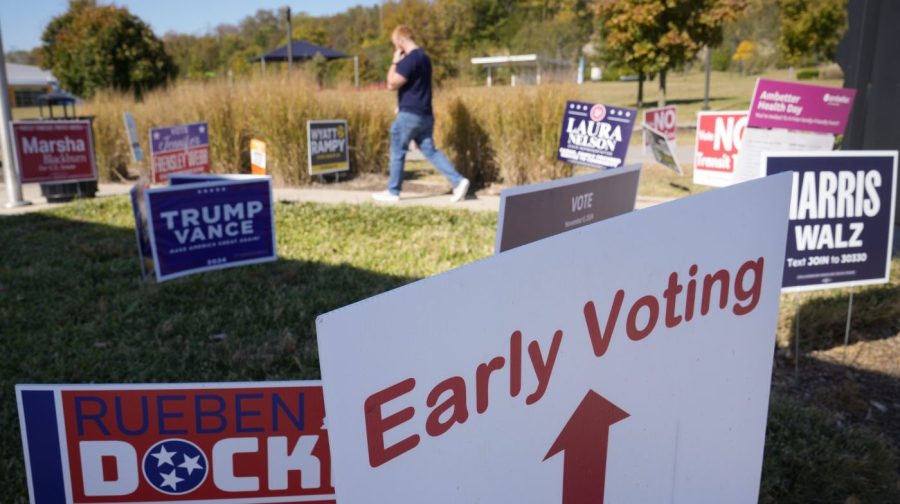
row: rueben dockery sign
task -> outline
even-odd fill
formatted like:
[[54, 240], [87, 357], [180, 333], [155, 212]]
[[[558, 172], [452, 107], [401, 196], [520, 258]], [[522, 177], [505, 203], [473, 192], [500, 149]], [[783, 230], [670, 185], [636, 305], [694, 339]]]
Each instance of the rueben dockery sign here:
[[246, 504], [301, 502], [308, 504], [335, 504], [321, 382], [286, 382], [70, 385], [15, 385], [31, 502], [35, 504], [101, 504], [105, 503], [156, 504], [167, 502]]

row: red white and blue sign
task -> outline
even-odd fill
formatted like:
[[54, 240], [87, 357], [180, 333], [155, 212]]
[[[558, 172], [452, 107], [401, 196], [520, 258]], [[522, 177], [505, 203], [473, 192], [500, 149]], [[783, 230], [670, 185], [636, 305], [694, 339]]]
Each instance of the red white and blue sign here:
[[764, 153], [763, 164], [768, 175], [793, 171], [793, 182], [783, 281], [783, 291], [799, 291], [885, 283], [889, 281], [896, 198], [898, 155], [896, 151], [836, 151], [832, 152], [802, 152]]
[[573, 101], [568, 101], [564, 115], [558, 152], [558, 160], [566, 162], [601, 169], [623, 166], [637, 113], [635, 109]]
[[150, 136], [152, 179], [153, 183], [165, 183], [171, 174], [178, 173], [208, 173], [210, 169], [208, 124], [204, 122], [156, 128], [150, 129]]
[[252, 178], [232, 179], [223, 177], [213, 180], [148, 189], [144, 194], [148, 218], [148, 228], [157, 281], [163, 281], [195, 273], [277, 260], [271, 177], [257, 176]]
[[114, 385], [16, 385], [16, 390], [31, 504], [155, 503], [170, 502], [265, 504], [270, 503], [334, 503], [329, 441], [324, 424], [324, 401], [320, 382], [286, 382]]

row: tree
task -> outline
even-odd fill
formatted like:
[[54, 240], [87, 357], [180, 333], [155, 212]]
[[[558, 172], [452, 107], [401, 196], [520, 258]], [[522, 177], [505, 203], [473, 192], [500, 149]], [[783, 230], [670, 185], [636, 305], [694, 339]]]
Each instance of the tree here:
[[108, 5], [98, 6], [94, 0], [71, 0], [67, 12], [51, 20], [42, 36], [43, 67], [51, 70], [63, 88], [79, 96], [90, 97], [98, 90], [108, 88], [133, 93], [138, 99], [149, 90], [167, 83], [175, 76], [177, 69], [161, 42], [147, 25], [125, 8]]
[[665, 104], [666, 82], [667, 72], [692, 60], [703, 46], [714, 46], [722, 40], [722, 28], [725, 22], [736, 19], [746, 7], [747, 0], [595, 0], [594, 9], [600, 20], [602, 32], [601, 51], [606, 61], [629, 68], [638, 73], [638, 107], [643, 106], [643, 82], [648, 75], [659, 73], [660, 79], [661, 103]]
[[792, 65], [799, 64], [811, 57], [816, 63], [824, 61], [833, 61], [836, 55], [837, 47], [847, 29], [847, 0], [778, 0], [780, 16], [780, 28], [779, 47], [785, 60]]
[[19, 50], [6, 53], [5, 57], [8, 63], [15, 63], [29, 65], [35, 65], [39, 66], [42, 60], [41, 49], [36, 47], [29, 51]]

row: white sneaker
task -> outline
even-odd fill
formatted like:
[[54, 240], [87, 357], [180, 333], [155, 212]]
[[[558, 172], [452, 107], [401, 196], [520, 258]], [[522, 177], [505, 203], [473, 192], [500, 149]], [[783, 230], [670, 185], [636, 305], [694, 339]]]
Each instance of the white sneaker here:
[[377, 201], [383, 202], [394, 203], [400, 201], [400, 195], [394, 194], [389, 191], [381, 191], [383, 192], [373, 193], [372, 198]]
[[467, 178], [463, 178], [459, 183], [453, 190], [452, 195], [450, 199], [451, 202], [457, 202], [462, 200], [466, 197], [468, 190], [470, 186], [470, 182]]

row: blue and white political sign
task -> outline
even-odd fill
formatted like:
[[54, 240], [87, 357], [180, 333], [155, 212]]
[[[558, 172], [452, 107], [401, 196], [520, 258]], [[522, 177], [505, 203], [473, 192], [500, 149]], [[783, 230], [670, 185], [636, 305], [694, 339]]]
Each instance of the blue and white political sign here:
[[162, 281], [199, 272], [276, 260], [275, 232], [271, 177], [256, 177], [251, 180], [234, 180], [224, 179], [149, 189], [145, 193], [149, 232], [157, 280]]
[[635, 109], [573, 101], [568, 101], [565, 110], [557, 157], [561, 161], [602, 169], [623, 166], [637, 113]]
[[898, 155], [896, 151], [836, 151], [832, 152], [793, 152], [763, 153], [763, 165], [768, 175], [793, 171], [793, 183], [783, 280], [783, 291], [799, 291], [883, 283], [889, 281], [896, 198]]
[[267, 176], [246, 174], [198, 174], [180, 173], [170, 175], [168, 182], [170, 186], [208, 182], [214, 182], [224, 180], [242, 180], [246, 181], [253, 180], [265, 180]]
[[308, 504], [335, 504], [328, 435], [324, 425], [324, 402], [321, 383], [310, 381], [282, 382], [70, 385], [15, 385], [31, 504], [158, 504], [176, 502], [232, 504], [302, 502]]

